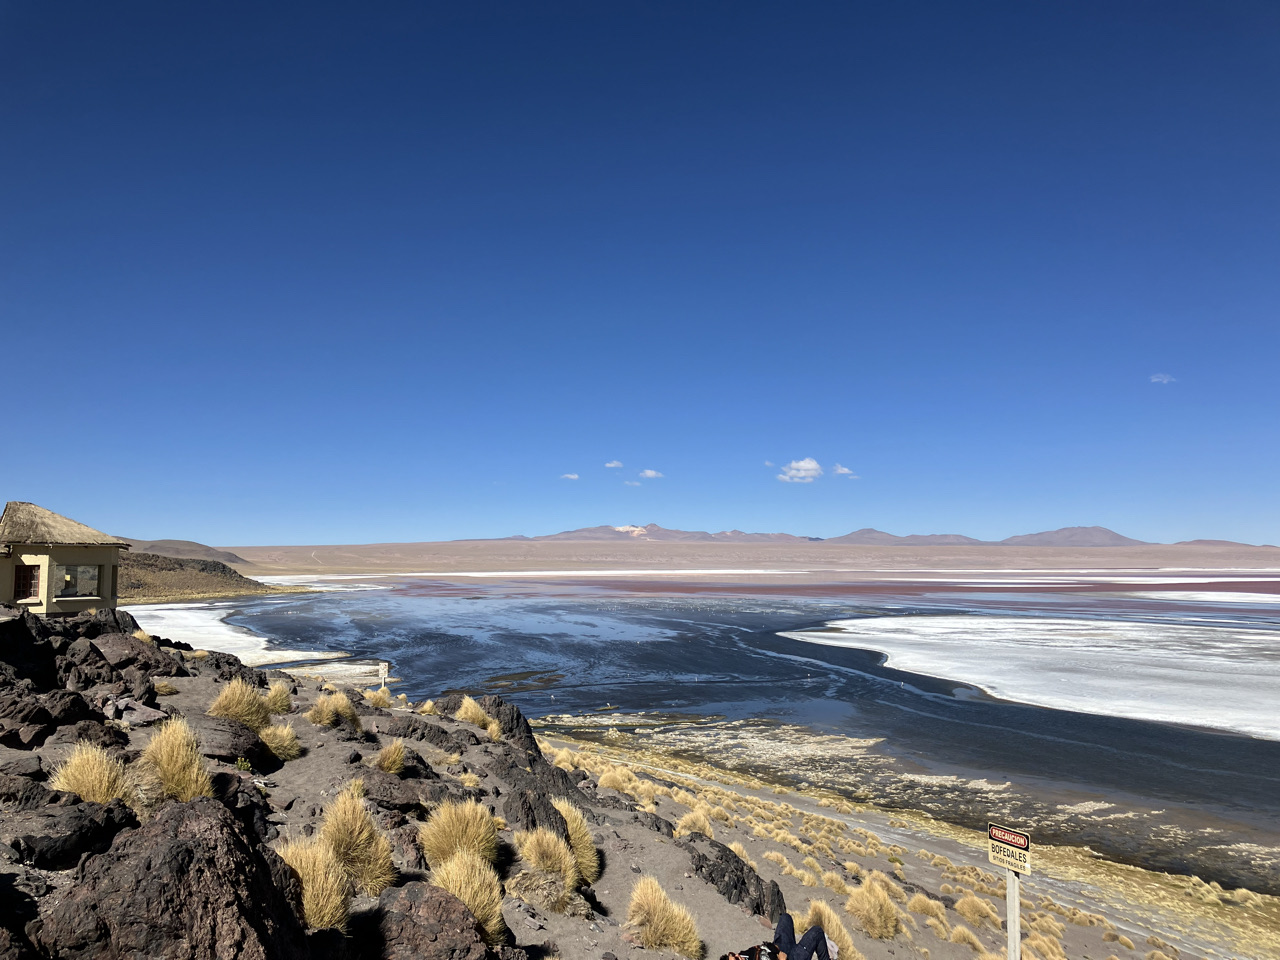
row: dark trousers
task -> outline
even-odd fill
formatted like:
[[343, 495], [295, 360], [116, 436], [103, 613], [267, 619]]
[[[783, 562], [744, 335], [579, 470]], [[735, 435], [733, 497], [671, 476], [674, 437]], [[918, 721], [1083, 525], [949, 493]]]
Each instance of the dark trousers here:
[[811, 927], [797, 943], [795, 936], [793, 919], [789, 913], [783, 912], [779, 918], [773, 939], [780, 951], [786, 954], [787, 960], [808, 960], [816, 955], [817, 960], [830, 960], [824, 931], [818, 926]]

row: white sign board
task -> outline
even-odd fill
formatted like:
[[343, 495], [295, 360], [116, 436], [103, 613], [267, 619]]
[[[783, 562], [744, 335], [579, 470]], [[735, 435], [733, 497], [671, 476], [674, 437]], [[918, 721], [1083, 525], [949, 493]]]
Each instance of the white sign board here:
[[989, 822], [989, 861], [994, 865], [1023, 874], [1029, 873], [1031, 868], [1030, 845], [1030, 838], [1028, 834]]

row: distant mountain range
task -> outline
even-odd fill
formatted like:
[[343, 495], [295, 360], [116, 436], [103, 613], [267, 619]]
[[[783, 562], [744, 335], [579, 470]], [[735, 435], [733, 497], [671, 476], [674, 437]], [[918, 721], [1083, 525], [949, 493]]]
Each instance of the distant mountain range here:
[[[669, 529], [651, 523], [647, 525], [595, 526], [535, 537], [515, 536], [501, 539], [540, 541], [619, 541], [714, 542], [742, 543], [819, 541], [855, 545], [918, 546], [964, 546], [987, 545], [1090, 548], [1145, 545], [1149, 542], [1129, 538], [1102, 526], [1077, 526], [1011, 537], [996, 541], [985, 541], [957, 534], [938, 534], [898, 536], [871, 528], [864, 528], [839, 537], [827, 538], [807, 537], [784, 533], [750, 533], [734, 530], [715, 533]], [[1231, 541], [1211, 540], [1181, 541], [1181, 545], [1207, 546], [1215, 545], [1246, 546]]]

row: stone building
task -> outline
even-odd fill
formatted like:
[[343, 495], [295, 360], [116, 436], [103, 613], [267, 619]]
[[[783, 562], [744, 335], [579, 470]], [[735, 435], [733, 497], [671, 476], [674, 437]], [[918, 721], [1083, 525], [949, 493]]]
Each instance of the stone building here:
[[116, 607], [120, 551], [129, 547], [125, 542], [32, 503], [8, 502], [0, 516], [0, 603], [12, 604], [43, 616], [74, 614], [92, 608]]

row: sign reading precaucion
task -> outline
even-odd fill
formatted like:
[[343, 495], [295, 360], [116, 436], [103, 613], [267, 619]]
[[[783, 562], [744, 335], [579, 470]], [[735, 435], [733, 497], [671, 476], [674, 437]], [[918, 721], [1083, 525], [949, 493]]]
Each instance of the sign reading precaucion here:
[[1029, 873], [1031, 865], [1030, 852], [1030, 838], [1028, 834], [1000, 826], [990, 822], [988, 826], [989, 840], [989, 861], [993, 864], [1023, 874]]

